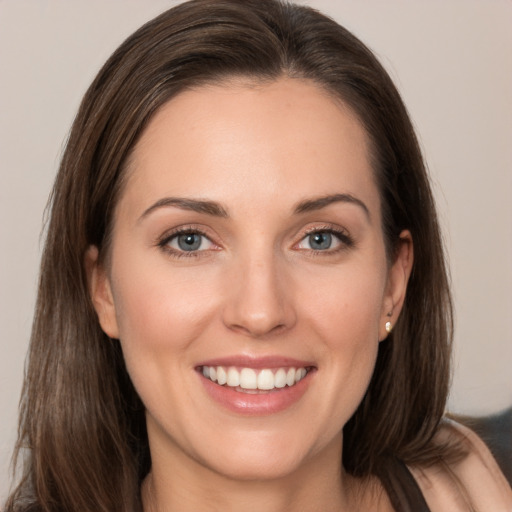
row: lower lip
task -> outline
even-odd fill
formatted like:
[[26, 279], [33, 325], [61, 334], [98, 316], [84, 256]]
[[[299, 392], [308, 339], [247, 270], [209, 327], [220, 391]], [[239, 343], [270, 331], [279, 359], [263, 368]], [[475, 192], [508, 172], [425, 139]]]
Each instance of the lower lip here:
[[267, 392], [255, 394], [245, 393], [226, 386], [221, 386], [206, 378], [201, 373], [199, 376], [207, 393], [213, 400], [229, 410], [238, 414], [252, 416], [260, 416], [274, 414], [284, 410], [290, 407], [301, 399], [308, 387], [311, 379], [312, 372], [308, 372], [306, 376], [293, 386], [276, 389]]

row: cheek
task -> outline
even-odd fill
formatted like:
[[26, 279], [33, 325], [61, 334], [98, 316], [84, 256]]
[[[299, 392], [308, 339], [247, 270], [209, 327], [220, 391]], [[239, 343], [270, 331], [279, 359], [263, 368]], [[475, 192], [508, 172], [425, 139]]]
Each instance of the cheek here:
[[216, 307], [212, 299], [216, 297], [212, 290], [213, 276], [200, 274], [200, 270], [169, 271], [169, 266], [158, 263], [147, 265], [124, 262], [118, 266], [113, 288], [120, 341], [127, 370], [134, 386], [148, 411], [162, 424], [170, 425], [165, 416], [167, 410], [185, 410], [192, 399], [189, 394], [190, 369], [195, 365], [192, 357], [194, 344], [214, 316]]
[[113, 277], [113, 292], [120, 337], [127, 365], [133, 362], [148, 360], [167, 352], [173, 355], [186, 349], [194, 340], [214, 315], [215, 305], [215, 294], [212, 290], [214, 278], [211, 274], [192, 269], [170, 270], [167, 262], [140, 262], [134, 261], [122, 261], [116, 268], [116, 273]]
[[330, 376], [325, 396], [331, 397], [331, 401], [325, 403], [326, 413], [330, 410], [336, 425], [344, 425], [356, 410], [366, 391], [373, 373], [379, 345], [379, 329], [385, 280], [385, 272], [377, 267], [365, 266], [356, 272], [352, 266], [350, 272], [341, 269], [337, 272], [330, 272], [328, 276], [316, 275], [307, 281], [301, 291], [302, 316], [309, 319], [308, 323], [312, 331], [312, 336], [322, 341], [319, 349], [322, 353], [322, 359]]
[[378, 341], [378, 337], [386, 277], [385, 269], [374, 265], [364, 265], [336, 268], [314, 274], [310, 274], [300, 287], [298, 293], [298, 303], [302, 309], [304, 315], [309, 315], [316, 326], [325, 331], [326, 337], [334, 342], [337, 340], [357, 345], [367, 340], [372, 341]]

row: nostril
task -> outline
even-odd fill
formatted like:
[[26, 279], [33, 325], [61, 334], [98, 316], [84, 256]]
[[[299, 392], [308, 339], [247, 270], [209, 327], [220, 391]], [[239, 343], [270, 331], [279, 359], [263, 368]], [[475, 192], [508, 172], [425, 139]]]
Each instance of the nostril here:
[[253, 337], [258, 338], [264, 337], [269, 335], [278, 334], [286, 330], [286, 326], [283, 322], [276, 325], [273, 324], [269, 326], [262, 323], [257, 324], [253, 323], [249, 325], [247, 323], [243, 325], [241, 324], [232, 324], [228, 326], [231, 330], [245, 335]]
[[273, 264], [263, 265], [253, 260], [246, 265], [239, 268], [240, 275], [234, 281], [226, 300], [222, 314], [224, 324], [230, 329], [254, 337], [260, 337], [282, 332], [294, 324], [295, 320], [294, 310], [288, 296], [288, 290], [282, 276], [276, 276], [277, 270]]

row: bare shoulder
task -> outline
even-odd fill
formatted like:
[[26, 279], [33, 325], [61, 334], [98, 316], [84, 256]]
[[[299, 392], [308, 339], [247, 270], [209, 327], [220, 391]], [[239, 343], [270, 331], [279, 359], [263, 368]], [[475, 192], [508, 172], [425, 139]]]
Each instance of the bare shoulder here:
[[449, 510], [454, 512], [463, 511], [488, 512], [512, 512], [512, 490], [486, 445], [473, 431], [462, 425], [451, 420], [445, 420], [434, 440], [435, 444], [448, 447], [460, 447], [462, 455], [458, 457], [443, 459], [433, 465], [426, 467], [410, 467], [411, 471], [416, 479], [432, 512]]

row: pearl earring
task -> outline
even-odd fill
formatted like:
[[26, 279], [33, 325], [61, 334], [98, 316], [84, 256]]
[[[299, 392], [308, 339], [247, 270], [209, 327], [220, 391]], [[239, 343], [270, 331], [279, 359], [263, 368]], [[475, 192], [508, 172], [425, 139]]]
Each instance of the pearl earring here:
[[392, 323], [389, 321], [387, 321], [385, 325], [385, 329], [387, 333], [391, 333], [392, 329]]

